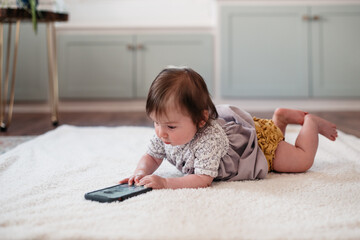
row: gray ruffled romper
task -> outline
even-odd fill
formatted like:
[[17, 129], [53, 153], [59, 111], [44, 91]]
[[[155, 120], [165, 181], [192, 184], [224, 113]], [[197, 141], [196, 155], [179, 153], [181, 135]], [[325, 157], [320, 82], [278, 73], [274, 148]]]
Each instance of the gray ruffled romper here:
[[216, 121], [222, 126], [229, 140], [230, 146], [227, 153], [221, 159], [217, 177], [213, 180], [232, 181], [243, 180], [260, 179], [265, 178], [268, 172], [268, 164], [263, 152], [258, 145], [257, 141], [257, 136], [254, 122], [250, 114], [236, 107], [225, 105], [216, 106], [219, 116], [219, 117]]

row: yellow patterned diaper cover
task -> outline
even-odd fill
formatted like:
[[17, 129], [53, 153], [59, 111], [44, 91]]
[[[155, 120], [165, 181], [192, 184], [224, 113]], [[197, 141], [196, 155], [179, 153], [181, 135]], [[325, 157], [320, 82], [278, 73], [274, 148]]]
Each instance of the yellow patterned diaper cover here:
[[268, 170], [269, 172], [274, 170], [273, 167], [273, 160], [275, 156], [275, 152], [279, 143], [279, 142], [284, 140], [284, 137], [282, 132], [274, 123], [271, 119], [261, 119], [254, 117], [253, 118], [255, 125], [259, 147], [261, 148], [267, 160], [268, 164]]

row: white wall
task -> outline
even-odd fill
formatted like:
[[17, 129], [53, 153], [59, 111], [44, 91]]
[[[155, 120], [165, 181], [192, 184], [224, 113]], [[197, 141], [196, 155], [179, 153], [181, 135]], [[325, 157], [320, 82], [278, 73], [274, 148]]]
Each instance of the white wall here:
[[72, 27], [124, 27], [128, 28], [135, 27], [210, 27], [214, 26], [216, 19], [216, 0], [127, 0], [64, 0], [65, 5], [69, 12], [69, 21], [65, 26]]

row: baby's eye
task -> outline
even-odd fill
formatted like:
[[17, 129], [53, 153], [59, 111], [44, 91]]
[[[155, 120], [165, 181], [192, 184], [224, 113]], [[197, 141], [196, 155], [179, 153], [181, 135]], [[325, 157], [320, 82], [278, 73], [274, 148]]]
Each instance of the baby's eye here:
[[175, 126], [168, 126], [169, 129], [175, 129], [177, 127]]

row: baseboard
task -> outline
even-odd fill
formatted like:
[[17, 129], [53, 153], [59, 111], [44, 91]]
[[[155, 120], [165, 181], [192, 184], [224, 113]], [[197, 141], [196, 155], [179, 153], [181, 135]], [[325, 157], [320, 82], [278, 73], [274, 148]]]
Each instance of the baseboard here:
[[[250, 100], [246, 99], [238, 100], [215, 99], [214, 104], [228, 104], [237, 106], [248, 111], [272, 111], [277, 108], [282, 107], [300, 109], [308, 111], [360, 111], [360, 99], [308, 99], [298, 100], [294, 99], [278, 100]], [[61, 101], [59, 104], [59, 111], [62, 112], [138, 112], [145, 111], [145, 100], [121, 100], [117, 101], [114, 100], [110, 101]], [[19, 113], [50, 112], [50, 105], [45, 102], [19, 102], [14, 105], [14, 112]]]

